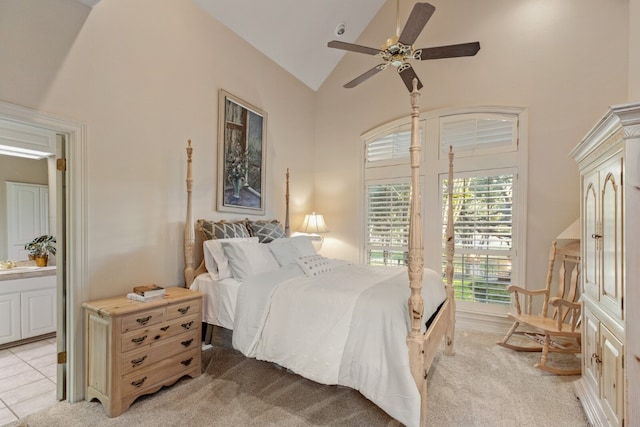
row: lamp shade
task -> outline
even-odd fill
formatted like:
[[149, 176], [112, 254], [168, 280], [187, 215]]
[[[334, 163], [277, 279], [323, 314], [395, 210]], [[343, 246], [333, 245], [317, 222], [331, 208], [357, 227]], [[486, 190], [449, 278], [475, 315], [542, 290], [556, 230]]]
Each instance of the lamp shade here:
[[300, 232], [308, 234], [317, 234], [329, 232], [329, 231], [324, 220], [323, 215], [317, 214], [314, 212], [311, 214], [306, 214]]
[[556, 237], [557, 240], [580, 240], [581, 234], [580, 217], [569, 226]]

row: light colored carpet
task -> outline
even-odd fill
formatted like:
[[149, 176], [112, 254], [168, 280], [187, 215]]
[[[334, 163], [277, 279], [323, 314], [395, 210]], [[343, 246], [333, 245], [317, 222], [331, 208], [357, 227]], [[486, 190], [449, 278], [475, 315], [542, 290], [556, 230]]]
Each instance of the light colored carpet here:
[[[245, 358], [241, 354], [225, 347], [215, 347], [203, 353], [203, 375], [195, 379], [185, 378], [153, 395], [139, 398], [127, 412], [116, 418], [108, 418], [99, 402], [61, 403], [8, 425], [37, 427], [114, 426], [393, 426], [400, 425], [357, 392], [343, 387], [319, 385], [268, 363]], [[519, 353], [494, 345], [499, 335], [459, 330], [456, 339], [456, 356], [438, 355], [429, 373], [429, 426], [485, 426], [489, 427], [538, 426], [582, 427], [589, 426], [580, 404], [573, 392], [572, 382], [576, 380], [575, 376], [554, 376], [535, 369], [533, 365], [539, 358], [539, 353]], [[564, 358], [562, 364], [579, 364], [578, 357], [565, 355], [551, 355]]]

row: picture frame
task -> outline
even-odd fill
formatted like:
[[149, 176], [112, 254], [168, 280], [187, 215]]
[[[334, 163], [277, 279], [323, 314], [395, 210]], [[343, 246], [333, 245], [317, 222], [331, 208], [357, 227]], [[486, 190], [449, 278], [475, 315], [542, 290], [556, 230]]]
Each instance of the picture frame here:
[[217, 207], [218, 211], [260, 215], [264, 215], [265, 211], [266, 169], [266, 148], [267, 114], [261, 109], [235, 96], [220, 88], [219, 95], [218, 154]]

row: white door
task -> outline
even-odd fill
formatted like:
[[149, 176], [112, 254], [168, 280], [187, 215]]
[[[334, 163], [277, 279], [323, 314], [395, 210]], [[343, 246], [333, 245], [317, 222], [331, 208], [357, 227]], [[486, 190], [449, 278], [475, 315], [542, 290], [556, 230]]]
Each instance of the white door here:
[[623, 164], [622, 154], [613, 158], [602, 167], [600, 174], [601, 183], [600, 187], [601, 195], [601, 268], [599, 273], [601, 278], [600, 297], [601, 304], [620, 320], [622, 317], [623, 291], [624, 287], [623, 264], [622, 217], [623, 198], [622, 179]]
[[24, 244], [29, 242], [36, 237], [49, 233], [48, 216], [48, 185], [42, 185], [11, 182], [7, 182], [7, 209], [8, 231], [8, 259], [18, 261], [28, 259], [28, 252], [24, 250]]

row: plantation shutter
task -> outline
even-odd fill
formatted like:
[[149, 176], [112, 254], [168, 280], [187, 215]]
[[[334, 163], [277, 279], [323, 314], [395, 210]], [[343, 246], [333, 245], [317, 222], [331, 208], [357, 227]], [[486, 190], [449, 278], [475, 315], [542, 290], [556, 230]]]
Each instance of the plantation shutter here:
[[[366, 144], [365, 149], [365, 167], [373, 167], [405, 163], [409, 163], [409, 150], [411, 142], [411, 130], [410, 123], [405, 123], [388, 128], [369, 137], [365, 140]], [[422, 121], [419, 128], [419, 141], [423, 141], [424, 131], [424, 124]]]
[[[457, 300], [502, 304], [510, 304], [510, 294], [505, 290], [511, 283], [512, 264], [515, 256], [513, 240], [513, 193], [515, 174], [505, 173], [497, 175], [483, 175], [479, 174], [465, 178], [454, 178], [453, 188], [454, 208], [455, 247], [454, 266], [456, 274], [455, 288]], [[443, 207], [447, 202], [447, 188], [445, 180], [442, 185]], [[446, 261], [444, 253], [446, 239], [443, 232], [443, 269]], [[443, 214], [443, 231], [447, 217]]]
[[407, 158], [409, 157], [410, 136], [410, 130], [405, 130], [397, 133], [391, 133], [385, 136], [375, 139], [367, 144], [367, 162], [377, 162], [387, 160]]
[[368, 183], [366, 190], [366, 216], [367, 220], [366, 233], [366, 263], [373, 265], [405, 265], [407, 261], [408, 231], [409, 223], [410, 193], [410, 184], [407, 180], [400, 182]]
[[451, 145], [456, 157], [467, 157], [477, 155], [513, 151], [517, 150], [517, 117], [508, 115], [497, 115], [468, 114], [442, 118], [441, 123], [441, 130], [440, 145], [442, 154], [447, 154]]

